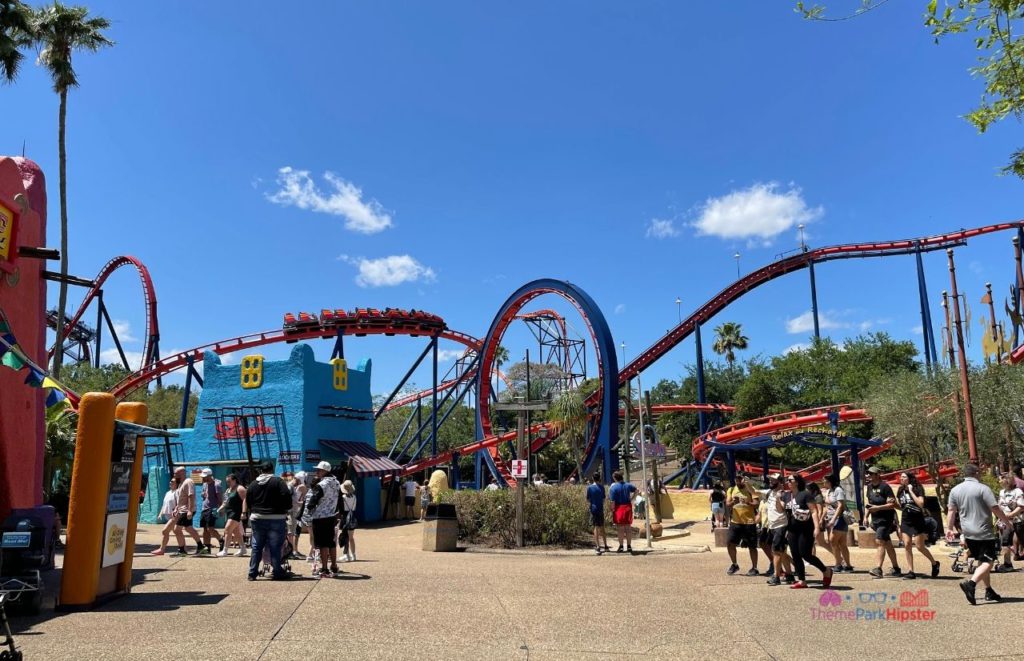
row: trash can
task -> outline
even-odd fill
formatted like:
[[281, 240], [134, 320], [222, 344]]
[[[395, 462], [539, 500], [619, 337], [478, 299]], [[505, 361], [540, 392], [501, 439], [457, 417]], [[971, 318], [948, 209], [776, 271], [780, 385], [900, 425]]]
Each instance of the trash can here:
[[428, 504], [423, 529], [423, 535], [422, 550], [434, 552], [457, 551], [458, 526], [455, 505], [448, 503]]

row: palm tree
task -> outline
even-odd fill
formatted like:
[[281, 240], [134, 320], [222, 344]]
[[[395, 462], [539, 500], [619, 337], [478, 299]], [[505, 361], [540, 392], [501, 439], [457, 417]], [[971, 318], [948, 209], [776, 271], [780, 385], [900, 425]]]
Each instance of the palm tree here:
[[30, 8], [18, 0], [0, 0], [0, 78], [9, 84], [15, 80], [22, 60], [24, 56], [19, 49], [31, 42], [32, 28], [32, 13]]
[[43, 485], [45, 502], [53, 495], [55, 477], [59, 476], [63, 479], [69, 479], [73, 465], [75, 445], [75, 428], [73, 424], [73, 411], [69, 406], [61, 405], [48, 408], [45, 415], [45, 428], [46, 432]]
[[76, 6], [68, 7], [58, 2], [34, 11], [33, 26], [34, 39], [40, 48], [38, 63], [48, 70], [53, 81], [53, 88], [60, 96], [59, 117], [59, 181], [61, 224], [61, 277], [57, 315], [57, 349], [54, 353], [53, 376], [59, 378], [63, 355], [63, 332], [67, 299], [68, 243], [68, 229], [66, 175], [66, 148], [65, 139], [67, 98], [68, 90], [79, 85], [72, 63], [72, 55], [75, 50], [97, 51], [101, 48], [114, 45], [102, 32], [110, 27], [110, 21], [102, 17], [88, 17], [88, 8]]
[[[496, 372], [500, 372], [500, 368], [502, 364], [508, 361], [509, 357], [508, 349], [501, 345], [500, 345], [496, 348], [493, 360], [495, 365]], [[501, 379], [498, 377], [495, 391], [496, 395], [499, 388]]]
[[561, 430], [560, 434], [566, 439], [576, 465], [578, 478], [583, 481], [581, 457], [588, 416], [588, 412], [583, 398], [578, 388], [565, 391], [554, 401], [551, 407], [548, 419], [559, 424]]
[[742, 334], [742, 328], [741, 324], [733, 322], [726, 322], [715, 328], [716, 338], [713, 347], [714, 352], [720, 355], [724, 355], [730, 368], [733, 367], [735, 360], [735, 350], [745, 350], [748, 346], [748, 338]]

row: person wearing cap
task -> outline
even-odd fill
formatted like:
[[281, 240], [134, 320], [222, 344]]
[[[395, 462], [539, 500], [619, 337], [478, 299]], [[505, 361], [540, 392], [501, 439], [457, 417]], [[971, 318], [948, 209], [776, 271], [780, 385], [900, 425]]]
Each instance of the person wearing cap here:
[[737, 474], [734, 486], [727, 491], [727, 502], [730, 507], [731, 518], [730, 522], [727, 549], [731, 563], [727, 571], [729, 575], [735, 574], [739, 569], [737, 562], [737, 545], [747, 548], [751, 563], [751, 568], [745, 575], [750, 576], [755, 576], [759, 574], [757, 567], [758, 562], [757, 503], [759, 496], [747, 482], [742, 474]]
[[787, 529], [788, 519], [786, 513], [784, 498], [785, 486], [780, 473], [769, 475], [769, 488], [766, 495], [764, 513], [762, 519], [762, 548], [771, 561], [768, 585], [776, 586], [783, 583], [792, 584], [795, 580], [792, 569], [792, 563], [787, 551]]
[[204, 546], [200, 537], [193, 525], [193, 521], [196, 510], [195, 483], [186, 477], [185, 467], [180, 466], [175, 469], [174, 475], [179, 486], [176, 495], [176, 523], [173, 531], [179, 548], [176, 555], [183, 556], [187, 554], [183, 532], [187, 532], [194, 540], [197, 546], [196, 555], [201, 554]]
[[224, 551], [224, 541], [217, 528], [218, 513], [222, 499], [219, 481], [214, 479], [212, 470], [206, 467], [201, 473], [203, 486], [202, 491], [202, 507], [200, 517], [200, 522], [205, 554], [211, 554], [212, 550], [211, 541], [211, 536], [217, 539], [220, 551]]
[[876, 465], [867, 470], [869, 482], [866, 488], [866, 504], [862, 524], [875, 530], [877, 566], [869, 572], [873, 578], [883, 578], [882, 565], [887, 554], [892, 566], [889, 576], [902, 577], [895, 550], [891, 540], [891, 535], [896, 529], [896, 497], [891, 487], [881, 479], [881, 471]]
[[985, 586], [984, 600], [990, 602], [999, 602], [1003, 598], [991, 588], [990, 573], [993, 565], [998, 561], [1000, 544], [992, 525], [992, 515], [996, 516], [1003, 525], [1012, 529], [1012, 521], [999, 505], [991, 489], [977, 480], [980, 470], [976, 464], [971, 463], [963, 467], [964, 481], [953, 488], [949, 494], [947, 508], [948, 528], [955, 535], [962, 535], [962, 545], [968, 549], [972, 558], [978, 563], [971, 578], [961, 581], [959, 585], [971, 606], [976, 604], [975, 590], [979, 582]]
[[321, 566], [318, 576], [322, 578], [331, 578], [340, 573], [337, 564], [337, 548], [335, 530], [337, 521], [340, 487], [336, 477], [331, 473], [332, 465], [326, 461], [320, 461], [316, 468], [317, 483], [312, 487], [308, 505], [312, 541], [310, 546], [317, 549]]
[[249, 566], [248, 578], [251, 582], [256, 580], [264, 549], [268, 550], [272, 568], [272, 580], [284, 580], [291, 577], [291, 573], [283, 570], [281, 552], [285, 539], [287, 515], [291, 508], [291, 495], [285, 482], [274, 474], [274, 464], [266, 461], [261, 467], [261, 474], [247, 487], [243, 505], [243, 517], [248, 516], [252, 532], [252, 553]]
[[346, 480], [341, 486], [342, 493], [340, 518], [342, 531], [343, 561], [352, 562], [356, 561], [356, 549], [354, 537], [354, 533], [357, 523], [356, 511], [357, 503], [354, 484], [350, 480]]

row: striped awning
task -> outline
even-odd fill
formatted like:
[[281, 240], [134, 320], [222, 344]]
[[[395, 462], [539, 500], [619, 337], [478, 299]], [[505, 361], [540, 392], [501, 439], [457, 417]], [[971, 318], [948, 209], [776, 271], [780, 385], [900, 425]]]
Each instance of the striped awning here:
[[396, 473], [401, 471], [402, 467], [390, 459], [382, 455], [372, 446], [357, 442], [320, 439], [320, 444], [324, 447], [341, 452], [348, 460], [350, 465], [356, 474], [362, 477], [377, 477]]

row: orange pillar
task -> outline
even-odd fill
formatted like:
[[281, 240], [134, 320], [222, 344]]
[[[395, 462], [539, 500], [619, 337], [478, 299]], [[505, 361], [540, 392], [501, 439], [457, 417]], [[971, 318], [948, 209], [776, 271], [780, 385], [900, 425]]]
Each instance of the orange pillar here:
[[[145, 438], [137, 438], [136, 449], [129, 491], [129, 510], [125, 557], [124, 562], [120, 565], [117, 584], [117, 590], [126, 591], [130, 590], [139, 505], [138, 495], [141, 488], [142, 469], [145, 452]], [[116, 405], [115, 415], [116, 419], [141, 425], [145, 425], [148, 420], [148, 408], [145, 403], [137, 402], [123, 402]]]
[[97, 596], [110, 474], [110, 464], [114, 431], [115, 399], [110, 393], [86, 393], [80, 401], [75, 457], [73, 466], [65, 554], [59, 603], [63, 607], [79, 607], [91, 605]]

